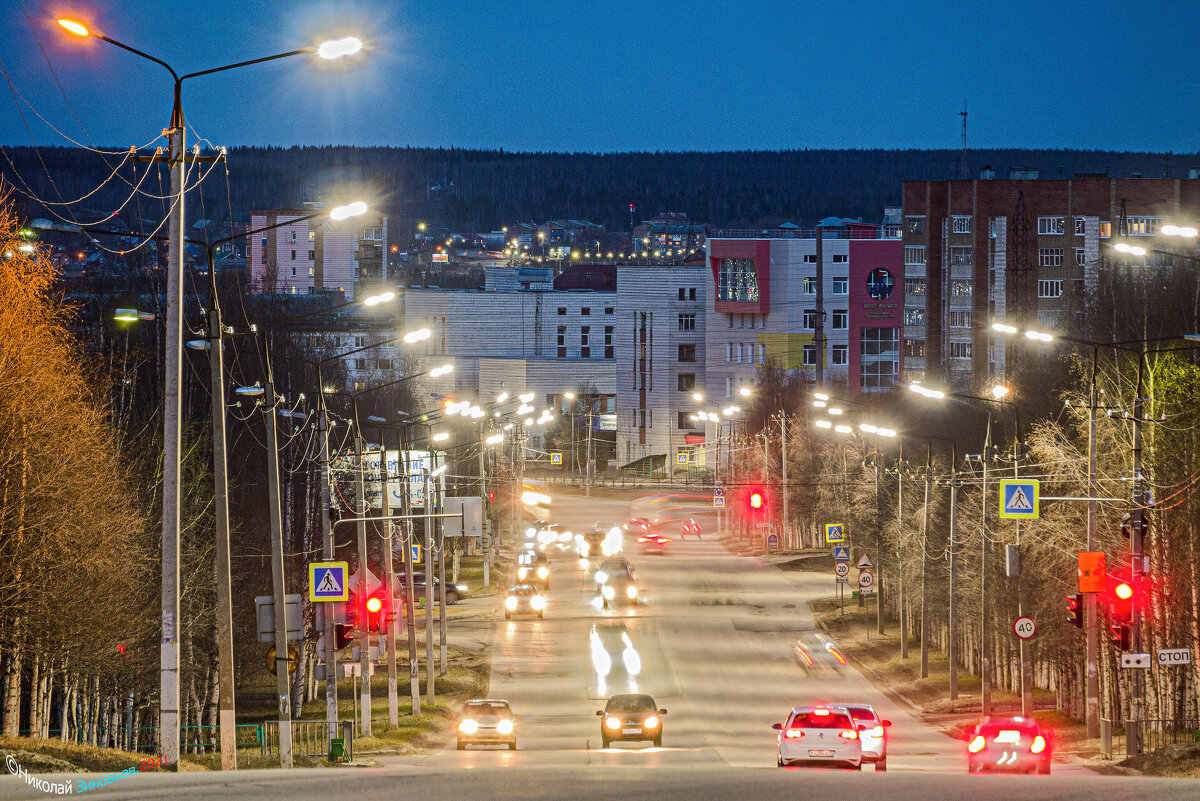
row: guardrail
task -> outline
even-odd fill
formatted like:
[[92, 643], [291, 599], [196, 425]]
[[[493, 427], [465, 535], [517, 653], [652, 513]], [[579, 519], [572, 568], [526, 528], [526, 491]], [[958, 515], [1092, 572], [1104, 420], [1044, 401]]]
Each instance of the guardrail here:
[[[299, 756], [326, 756], [329, 751], [329, 742], [328, 723], [324, 721], [291, 721], [293, 754]], [[262, 730], [261, 751], [262, 755], [277, 755], [279, 751], [279, 721], [268, 721], [258, 725]]]

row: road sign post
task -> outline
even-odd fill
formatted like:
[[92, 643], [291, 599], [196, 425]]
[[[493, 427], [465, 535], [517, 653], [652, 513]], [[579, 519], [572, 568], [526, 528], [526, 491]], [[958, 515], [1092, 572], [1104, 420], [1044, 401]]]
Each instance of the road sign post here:
[[827, 543], [839, 543], [844, 542], [845, 538], [844, 533], [844, 525], [839, 523], [835, 524], [825, 524], [825, 533]]
[[858, 576], [858, 580], [860, 596], [870, 595], [874, 593], [874, 576], [872, 572], [868, 570], [861, 570]]
[[714, 508], [724, 508], [725, 506], [724, 488], [714, 488], [713, 503]]
[[1038, 480], [1030, 479], [1007, 479], [999, 481], [1000, 487], [999, 493], [1000, 505], [999, 517], [1003, 518], [1018, 519], [1036, 519], [1040, 517], [1040, 485]]
[[833, 557], [836, 562], [844, 562], [848, 563], [850, 560], [850, 549], [845, 546], [835, 546], [833, 550]]
[[1027, 640], [1035, 636], [1037, 628], [1034, 619], [1028, 616], [1023, 615], [1016, 618], [1013, 623], [1013, 630], [1015, 635], [1022, 640]]

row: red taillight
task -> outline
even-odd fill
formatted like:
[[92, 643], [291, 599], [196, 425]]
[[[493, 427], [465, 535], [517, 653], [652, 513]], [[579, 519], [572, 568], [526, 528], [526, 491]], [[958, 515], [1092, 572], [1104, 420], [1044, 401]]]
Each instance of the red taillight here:
[[1039, 754], [1046, 748], [1046, 742], [1044, 737], [1040, 736], [1035, 737], [1032, 744], [1031, 743], [1030, 751], [1035, 754]]
[[803, 731], [798, 729], [792, 729], [790, 728], [785, 731], [785, 738], [790, 739], [795, 739], [803, 737]]
[[806, 650], [801, 649], [799, 653], [803, 658], [806, 662], [808, 666], [814, 665], [814, 661]]
[[814, 709], [812, 714], [816, 716], [826, 716], [830, 715], [829, 710], [825, 709]]
[[848, 740], [854, 740], [858, 739], [858, 733], [853, 730], [844, 730], [838, 735], [842, 738]]
[[847, 664], [846, 660], [837, 648], [830, 646], [826, 648], [831, 654], [835, 656], [836, 660], [843, 665]]
[[672, 541], [671, 538], [661, 536], [657, 538], [657, 544], [665, 544]]
[[639, 536], [637, 540], [637, 542], [642, 543], [646, 542], [649, 538], [644, 536]]
[[985, 747], [986, 743], [984, 737], [980, 735], [976, 735], [969, 744], [968, 749], [971, 753], [978, 753]]

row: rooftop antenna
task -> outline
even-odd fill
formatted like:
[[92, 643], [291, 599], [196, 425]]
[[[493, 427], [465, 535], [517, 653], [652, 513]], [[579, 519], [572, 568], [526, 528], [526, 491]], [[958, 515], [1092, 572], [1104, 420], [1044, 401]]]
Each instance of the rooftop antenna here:
[[967, 178], [967, 115], [966, 102], [964, 99], [964, 110], [958, 113], [962, 120], [961, 151], [958, 168], [958, 178], [963, 179]]

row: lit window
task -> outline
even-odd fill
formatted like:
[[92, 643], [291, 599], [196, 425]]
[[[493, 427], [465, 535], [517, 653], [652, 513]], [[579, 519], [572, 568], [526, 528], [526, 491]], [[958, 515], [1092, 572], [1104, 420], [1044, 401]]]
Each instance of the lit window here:
[[973, 344], [969, 342], [949, 342], [949, 356], [952, 358], [972, 358]]
[[815, 277], [805, 277], [803, 280], [803, 294], [810, 295], [815, 295], [817, 290], [817, 285]]
[[717, 299], [723, 301], [757, 302], [759, 298], [757, 276], [753, 259], [740, 259], [728, 258], [722, 260], [718, 269], [717, 292]]
[[966, 328], [970, 328], [972, 324], [972, 311], [951, 311], [948, 313], [949, 327]]
[[973, 294], [973, 282], [969, 280], [964, 280], [958, 279], [950, 281], [950, 293], [952, 297], [961, 298], [970, 298]]
[[1038, 218], [1038, 235], [1061, 235], [1065, 233], [1065, 218], [1061, 216], [1042, 216]]
[[950, 247], [951, 266], [973, 266], [973, 255], [972, 248], [968, 247]]
[[926, 293], [926, 279], [920, 278], [905, 278], [905, 295], [924, 296]]
[[1085, 218], [1080, 217], [1076, 217], [1074, 223], [1074, 231], [1076, 236], [1084, 236], [1086, 231], [1086, 223]]

